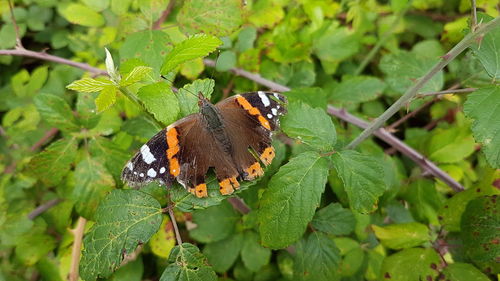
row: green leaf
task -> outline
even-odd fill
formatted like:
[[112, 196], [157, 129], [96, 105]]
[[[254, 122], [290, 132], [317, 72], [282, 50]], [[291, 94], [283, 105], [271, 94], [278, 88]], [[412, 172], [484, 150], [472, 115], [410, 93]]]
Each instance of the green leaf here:
[[269, 263], [271, 255], [271, 250], [262, 246], [259, 242], [259, 238], [258, 234], [253, 231], [247, 231], [244, 235], [244, 239], [243, 246], [241, 250], [241, 257], [244, 264], [247, 268], [254, 272], [258, 271], [265, 265]]
[[200, 80], [196, 80], [189, 84], [185, 85], [181, 88], [177, 94], [179, 101], [181, 116], [186, 116], [190, 114], [199, 112], [198, 100], [197, 96], [200, 91], [206, 99], [210, 99], [214, 89], [215, 82], [211, 79], [202, 79]]
[[140, 100], [144, 105], [149, 112], [152, 113], [157, 120], [164, 124], [171, 124], [176, 120], [180, 110], [177, 98], [167, 83], [161, 82], [156, 83], [148, 85], [143, 87], [139, 89], [137, 95]]
[[70, 3], [72, 4], [64, 4], [59, 6], [59, 13], [67, 20], [71, 23], [85, 26], [90, 27], [99, 27], [105, 23], [103, 16], [95, 11], [84, 5], [80, 4]]
[[50, 125], [64, 131], [75, 131], [79, 129], [79, 127], [70, 107], [66, 101], [60, 97], [55, 95], [47, 94], [38, 94], [34, 99], [34, 103], [37, 109], [44, 120], [46, 122]]
[[160, 281], [170, 281], [175, 280], [184, 281], [195, 280], [212, 281], [217, 281], [217, 276], [211, 267], [207, 266], [207, 261], [196, 246], [188, 243], [184, 243], [175, 247], [172, 251], [168, 260], [170, 263], [161, 276]]
[[296, 247], [296, 254], [294, 266], [294, 280], [330, 281], [340, 280], [340, 276], [337, 271], [341, 259], [339, 250], [335, 244], [334, 241], [324, 234], [319, 232], [312, 232], [307, 239], [304, 239], [299, 242]]
[[262, 196], [258, 216], [259, 224], [259, 228], [263, 245], [271, 248], [284, 248], [296, 241], [301, 237], [306, 229], [307, 225], [313, 217], [315, 209], [318, 207], [322, 192], [323, 194], [328, 173], [328, 161], [315, 152], [309, 151], [300, 154], [293, 158], [278, 171], [271, 179], [267, 187]]
[[423, 248], [411, 248], [409, 249], [405, 249], [390, 256], [385, 258], [382, 265], [380, 280], [403, 281], [426, 280], [435, 280], [440, 273], [437, 269], [441, 262], [441, 260], [439, 256], [433, 248], [421, 249]]
[[116, 182], [120, 182], [121, 173], [122, 169], [127, 161], [131, 157], [130, 153], [120, 148], [119, 145], [112, 141], [107, 138], [101, 137], [96, 137], [89, 142], [88, 145], [90, 153], [95, 159], [99, 159], [99, 162], [104, 164], [107, 170], [111, 173], [114, 178]]
[[500, 237], [499, 233], [500, 225], [500, 201], [497, 194], [492, 196], [483, 196], [475, 199], [469, 202], [462, 216], [461, 227], [461, 235], [466, 255], [477, 265], [482, 268], [488, 267], [493, 268], [492, 273], [500, 273], [500, 265], [497, 260], [500, 256]]
[[54, 249], [56, 248], [56, 242], [55, 238], [47, 234], [39, 233], [32, 234], [34, 235], [28, 234], [24, 235], [22, 240], [17, 244], [16, 249], [16, 255], [24, 266], [32, 266]]
[[392, 249], [400, 249], [409, 248], [413, 247], [418, 246], [426, 242], [430, 241], [430, 236], [428, 227], [425, 225], [420, 223], [412, 222], [413, 223], [393, 224], [382, 227], [375, 225], [371, 225], [376, 237], [381, 241], [381, 243], [385, 246]]
[[216, 70], [222, 72], [227, 71], [236, 66], [237, 57], [235, 52], [230, 50], [228, 50], [222, 52], [217, 59], [216, 64]]
[[247, 26], [242, 29], [241, 30], [238, 34], [238, 39], [235, 45], [236, 50], [241, 53], [252, 48], [257, 37], [257, 30], [255, 27], [251, 26]]
[[141, 66], [136, 66], [129, 72], [125, 78], [120, 81], [120, 86], [125, 87], [133, 84], [142, 80], [148, 75], [149, 75], [152, 70], [152, 68], [151, 67]]
[[66, 86], [67, 89], [74, 90], [74, 91], [90, 93], [97, 92], [101, 91], [110, 86], [111, 86], [115, 85], [110, 80], [104, 79], [97, 80], [92, 78], [82, 78], [84, 79], [77, 80]]
[[338, 203], [332, 203], [327, 206], [317, 211], [311, 223], [314, 228], [325, 233], [335, 235], [347, 235], [351, 233], [354, 229], [356, 221], [352, 213], [349, 209], [345, 209]]
[[488, 277], [471, 264], [457, 262], [449, 265], [443, 269], [444, 280], [463, 281], [468, 281], [472, 280], [477, 281], [491, 281]]
[[158, 133], [159, 129], [155, 123], [151, 120], [142, 116], [137, 117], [129, 119], [124, 122], [121, 130], [133, 136], [137, 136], [142, 138], [149, 139]]
[[162, 31], [158, 30], [146, 30], [127, 35], [119, 52], [121, 60], [136, 58], [141, 60], [149, 66], [153, 68], [154, 71], [153, 75], [158, 75], [162, 64], [166, 55], [172, 47], [168, 45], [172, 42], [171, 41], [168, 35]]
[[209, 264], [211, 264], [214, 270], [219, 273], [223, 273], [229, 270], [232, 266], [238, 257], [242, 248], [244, 235], [240, 233], [229, 236], [226, 239], [211, 243], [206, 245], [203, 250], [203, 254], [207, 257]]
[[386, 87], [385, 83], [379, 79], [374, 77], [368, 76], [355, 76], [353, 77], [343, 78], [342, 82], [338, 85], [330, 95], [330, 99], [335, 102], [346, 103], [359, 103], [368, 101], [373, 100], [382, 94]]
[[34, 156], [31, 160], [28, 167], [29, 171], [47, 186], [54, 186], [58, 185], [71, 169], [71, 165], [75, 160], [77, 152], [78, 143], [76, 139], [72, 138], [63, 138], [52, 143], [40, 153]]
[[143, 257], [139, 255], [136, 259], [131, 261], [127, 263], [122, 267], [117, 270], [107, 281], [141, 281], [144, 273], [144, 264], [142, 258]]
[[[436, 58], [422, 57], [412, 52], [400, 51], [397, 53], [391, 53], [383, 56], [379, 66], [380, 70], [386, 75], [385, 81], [392, 90], [399, 94], [402, 94], [415, 83], [415, 80], [425, 75], [430, 68], [434, 66], [438, 59]], [[442, 89], [444, 83], [443, 72], [441, 70], [421, 88], [420, 92], [429, 92], [438, 91]]]
[[171, 250], [175, 247], [176, 243], [176, 239], [174, 230], [173, 225], [168, 216], [164, 216], [161, 226], [159, 231], [152, 236], [149, 242], [150, 247], [152, 252], [157, 256], [165, 259], [169, 257]]
[[283, 93], [288, 99], [289, 103], [294, 103], [300, 101], [307, 104], [313, 108], [317, 108], [326, 109], [327, 105], [327, 99], [326, 94], [323, 89], [318, 87], [313, 87], [309, 88], [305, 87], [303, 88], [295, 88], [287, 92]]
[[500, 107], [497, 106], [500, 102], [500, 85], [493, 85], [479, 89], [467, 96], [467, 100], [464, 105], [464, 111], [466, 115], [474, 120], [472, 127], [474, 138], [483, 145], [482, 151], [485, 155], [488, 162], [493, 168], [500, 168]]
[[150, 238], [158, 229], [162, 221], [162, 212], [160, 204], [152, 197], [145, 193], [135, 190], [114, 190], [102, 201], [96, 212], [96, 222], [90, 231], [84, 238], [84, 246], [80, 266], [80, 274], [82, 279], [87, 280], [93, 280], [99, 277], [106, 277], [110, 276], [112, 272], [118, 268], [125, 254], [131, 254], [139, 244], [146, 243]]
[[215, 1], [193, 0], [187, 0], [182, 7], [177, 16], [177, 21], [183, 29], [191, 33], [199, 33], [197, 32], [212, 34], [218, 36], [223, 36], [231, 34], [234, 31], [241, 25], [242, 19], [242, 13], [241, 2], [238, 0], [223, 0]]
[[240, 217], [227, 201], [223, 201], [220, 205], [211, 207], [204, 210], [198, 210], [193, 213], [193, 221], [196, 225], [195, 229], [190, 230], [190, 236], [197, 241], [204, 243], [209, 243], [222, 240], [233, 234], [235, 229], [235, 223]]
[[336, 142], [336, 133], [335, 128], [331, 119], [324, 110], [317, 108], [312, 108], [308, 105], [300, 102], [291, 102], [288, 106], [288, 113], [281, 118], [281, 128], [287, 135], [293, 138], [296, 138], [302, 142], [316, 149], [323, 151], [331, 151]]
[[108, 87], [105, 87], [101, 92], [97, 98], [95, 99], [95, 103], [98, 114], [99, 113], [109, 108], [114, 105], [116, 101], [117, 89], [116, 87], [112, 86]]
[[352, 209], [362, 213], [371, 212], [377, 208], [378, 198], [383, 194], [386, 189], [386, 185], [384, 181], [384, 171], [380, 162], [372, 156], [360, 154], [359, 152], [347, 150], [336, 153], [332, 156], [335, 168], [339, 176], [342, 180], [349, 199], [349, 203]]
[[332, 22], [326, 30], [314, 39], [313, 44], [313, 49], [315, 53], [322, 61], [333, 62], [340, 62], [350, 57], [358, 52], [361, 44], [360, 36], [352, 30], [350, 30], [346, 27], [338, 27], [337, 23]]
[[[489, 75], [495, 80], [500, 79], [500, 50], [499, 52], [500, 44], [500, 29], [498, 27], [485, 34], [483, 38], [475, 44], [471, 46], [471, 48]], [[478, 21], [482, 21], [483, 24], [492, 20], [493, 18], [488, 15], [480, 13], [478, 16]]]
[[432, 131], [433, 134], [428, 144], [429, 159], [438, 163], [455, 163], [460, 161], [471, 155], [475, 149], [475, 143], [470, 130], [466, 127], [453, 127], [445, 130], [438, 128]]
[[87, 157], [76, 166], [74, 175], [75, 181], [75, 186], [72, 194], [72, 198], [75, 202], [76, 209], [80, 215], [88, 219], [93, 219], [95, 210], [96, 210], [99, 204], [104, 198], [113, 188], [115, 184], [113, 177], [108, 172], [102, 163], [102, 162], [90, 157]]
[[423, 179], [418, 179], [411, 183], [407, 188], [406, 192], [402, 196], [410, 205], [410, 210], [416, 220], [423, 222], [427, 222], [433, 225], [439, 225], [437, 213], [442, 204], [442, 196], [436, 189], [434, 181]]
[[216, 50], [216, 48], [222, 44], [221, 40], [214, 36], [209, 35], [205, 34], [198, 34], [188, 38], [175, 46], [172, 51], [171, 50], [165, 58], [164, 62], [161, 68], [161, 74], [165, 75], [169, 72], [174, 70], [177, 66], [185, 62], [198, 58], [205, 57], [210, 53]]

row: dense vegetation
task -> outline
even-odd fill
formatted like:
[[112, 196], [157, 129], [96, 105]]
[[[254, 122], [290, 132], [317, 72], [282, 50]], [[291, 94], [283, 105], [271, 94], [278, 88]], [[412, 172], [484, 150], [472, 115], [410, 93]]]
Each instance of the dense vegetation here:
[[[175, 280], [457, 280], [494, 280], [500, 273], [500, 169], [500, 7], [497, 0], [247, 0], [92, 0], [70, 1], [42, 0], [0, 0], [0, 172], [0, 280]], [[138, 190], [123, 185], [120, 176], [122, 168], [143, 143], [170, 123], [199, 110], [193, 93], [201, 92], [215, 103], [233, 94], [268, 89], [283, 92], [288, 98], [288, 114], [281, 118], [281, 131], [275, 134], [276, 157], [260, 180], [244, 183], [232, 196], [221, 196], [216, 179], [210, 176], [208, 198], [196, 198], [177, 184], [168, 189], [154, 182]]]

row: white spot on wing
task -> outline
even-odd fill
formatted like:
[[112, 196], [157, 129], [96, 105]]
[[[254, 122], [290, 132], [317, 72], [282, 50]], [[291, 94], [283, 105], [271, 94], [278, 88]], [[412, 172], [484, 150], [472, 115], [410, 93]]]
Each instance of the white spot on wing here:
[[159, 174], [163, 174], [165, 171], [166, 170], [165, 167], [161, 167], [159, 172], [161, 173]]
[[134, 172], [134, 175], [137, 175], [137, 172]]
[[150, 164], [156, 160], [156, 159], [152, 153], [151, 154], [150, 149], [146, 144], [142, 146], [140, 150], [143, 160], [148, 164]]
[[277, 97], [275, 98], [280, 99], [278, 94], [277, 93], [273, 93], [274, 97]]
[[270, 119], [274, 118], [273, 117], [273, 115], [269, 113], [268, 112], [267, 117]]
[[153, 168], [151, 168], [147, 171], [147, 175], [150, 177], [154, 177], [152, 178], [156, 177], [157, 173]]
[[139, 175], [140, 177], [144, 177], [144, 173], [140, 173]]
[[264, 92], [260, 91], [258, 91], [258, 94], [264, 106], [266, 107], [270, 105], [270, 101], [266, 94]]
[[130, 162], [128, 162], [126, 166], [131, 172], [133, 169], [133, 164]]
[[276, 108], [272, 108], [271, 110], [273, 115], [275, 115], [276, 117], [277, 113], [278, 113]]

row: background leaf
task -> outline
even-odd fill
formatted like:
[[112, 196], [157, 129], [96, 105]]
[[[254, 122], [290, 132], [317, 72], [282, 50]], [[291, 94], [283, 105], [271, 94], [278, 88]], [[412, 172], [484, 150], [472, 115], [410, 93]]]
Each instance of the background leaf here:
[[236, 222], [239, 218], [239, 216], [227, 201], [223, 201], [220, 205], [211, 207], [204, 210], [200, 210], [193, 212], [193, 221], [196, 225], [196, 227], [190, 231], [190, 236], [195, 240], [206, 243], [222, 240], [233, 234]]
[[335, 235], [345, 235], [350, 234], [354, 230], [355, 224], [355, 220], [354, 216], [350, 210], [342, 208], [342, 206], [338, 203], [332, 203], [327, 206], [317, 211], [311, 223], [314, 228], [325, 233]]
[[259, 240], [258, 234], [252, 231], [247, 231], [244, 235], [243, 245], [241, 251], [241, 258], [245, 266], [252, 271], [255, 272], [259, 271], [263, 266], [269, 263], [271, 256], [271, 250], [260, 245]]
[[385, 258], [382, 266], [380, 280], [389, 279], [399, 281], [422, 280], [434, 280], [439, 274], [438, 267], [441, 261], [439, 256], [434, 249], [430, 248], [425, 249], [421, 248], [412, 248], [403, 250]]
[[389, 225], [382, 227], [376, 225], [372, 225], [375, 235], [381, 242], [385, 246], [392, 249], [400, 249], [409, 248], [420, 245], [426, 242], [430, 241], [429, 230], [426, 225], [412, 222], [413, 223], [395, 224]]
[[188, 243], [184, 243], [175, 247], [172, 251], [169, 258], [169, 264], [161, 276], [160, 281], [181, 280], [217, 280], [217, 276], [211, 267], [207, 266], [206, 258], [201, 254], [196, 246]]
[[180, 110], [179, 107], [178, 101], [175, 95], [167, 84], [163, 82], [158, 82], [160, 83], [151, 84], [143, 87], [139, 89], [137, 95], [148, 111], [154, 115], [156, 119], [164, 124], [171, 124], [176, 120]]
[[[471, 46], [471, 48], [489, 75], [494, 79], [498, 80], [500, 77], [500, 52], [498, 51], [500, 44], [500, 29], [496, 28], [484, 36], [481, 41]], [[482, 13], [478, 13], [478, 21], [485, 23], [490, 21], [494, 18]]]
[[340, 280], [340, 275], [338, 275], [337, 270], [341, 259], [339, 251], [334, 242], [326, 235], [319, 232], [312, 232], [307, 239], [304, 239], [297, 244], [295, 261], [294, 266], [294, 277], [297, 280], [315, 280], [319, 281], [336, 280]]
[[64, 131], [74, 131], [78, 129], [77, 121], [73, 115], [71, 108], [65, 100], [58, 96], [49, 94], [40, 94], [35, 97], [34, 102], [38, 111], [45, 121], [52, 126]]

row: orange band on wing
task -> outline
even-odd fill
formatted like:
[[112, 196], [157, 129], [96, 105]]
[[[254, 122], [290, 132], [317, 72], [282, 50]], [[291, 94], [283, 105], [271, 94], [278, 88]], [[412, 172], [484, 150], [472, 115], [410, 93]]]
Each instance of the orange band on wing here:
[[178, 133], [175, 127], [169, 129], [166, 134], [167, 142], [167, 143], [169, 147], [173, 147], [178, 146]]
[[180, 166], [177, 158], [173, 157], [180, 151], [177, 128], [173, 127], [166, 132], [166, 139], [168, 146], [166, 153], [169, 160], [169, 170], [170, 174], [176, 177], [179, 175], [180, 171]]
[[259, 163], [260, 162], [256, 162], [244, 170], [248, 174], [247, 178], [248, 180], [252, 180], [258, 177], [263, 175], [264, 172]]
[[260, 160], [266, 165], [272, 164], [271, 163], [275, 156], [275, 151], [273, 147], [272, 146], [268, 146], [270, 147], [265, 148], [261, 155], [260, 156]]
[[258, 108], [252, 106], [248, 101], [248, 100], [241, 96], [238, 96], [236, 99], [239, 104], [251, 115], [255, 115], [262, 126], [271, 131], [271, 127], [268, 120], [264, 117], [262, 115]]
[[177, 159], [178, 158], [173, 158], [169, 160], [169, 170], [170, 174], [176, 177], [178, 176], [180, 172], [180, 168], [179, 163]]
[[205, 183], [201, 183], [203, 184], [199, 184], [193, 189], [195, 189], [195, 193], [198, 198], [206, 197], [208, 196], [207, 187]]

